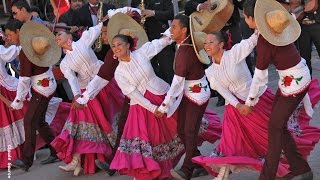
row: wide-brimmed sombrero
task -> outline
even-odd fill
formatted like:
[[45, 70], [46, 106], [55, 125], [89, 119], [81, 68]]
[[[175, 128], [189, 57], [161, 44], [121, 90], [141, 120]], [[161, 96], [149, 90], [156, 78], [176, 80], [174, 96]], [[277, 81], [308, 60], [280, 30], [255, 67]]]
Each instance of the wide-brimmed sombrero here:
[[122, 13], [117, 13], [111, 17], [108, 23], [108, 29], [107, 34], [109, 43], [112, 44], [112, 39], [119, 33], [132, 36], [132, 37], [136, 37], [138, 41], [137, 44], [137, 49], [147, 42], [148, 42], [148, 38], [146, 33], [142, 26], [135, 21], [134, 19], [127, 15]]
[[190, 17], [190, 34], [192, 41], [193, 47], [196, 54], [201, 63], [206, 64], [210, 64], [210, 60], [204, 48], [204, 44], [206, 37], [207, 34], [203, 32], [195, 32], [194, 29], [193, 22]]
[[257, 0], [254, 11], [255, 21], [257, 28], [262, 36], [270, 43], [277, 46], [284, 46], [292, 43], [296, 41], [300, 35], [301, 31], [301, 27], [295, 18], [291, 15], [289, 13], [280, 3], [275, 0]]
[[56, 43], [54, 34], [45, 26], [37, 22], [32, 21], [24, 23], [20, 30], [19, 38], [22, 49], [28, 59], [34, 64], [41, 67], [48, 67], [55, 64], [60, 60], [62, 51], [60, 47]]

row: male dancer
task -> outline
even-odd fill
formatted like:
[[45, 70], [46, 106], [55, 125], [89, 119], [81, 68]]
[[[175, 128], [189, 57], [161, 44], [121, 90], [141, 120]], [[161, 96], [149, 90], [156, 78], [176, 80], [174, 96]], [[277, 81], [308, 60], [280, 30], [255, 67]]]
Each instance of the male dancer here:
[[169, 117], [171, 112], [167, 112], [170, 106], [177, 106], [180, 102], [177, 98], [181, 100], [181, 104], [179, 105], [178, 116], [178, 134], [182, 141], [185, 147], [186, 155], [181, 169], [176, 171], [174, 170], [171, 171], [172, 176], [178, 179], [191, 179], [195, 165], [191, 160], [194, 157], [200, 155], [197, 145], [198, 132], [200, 127], [200, 123], [208, 103], [210, 96], [210, 92], [207, 80], [206, 79], [203, 65], [197, 57], [193, 47], [190, 35], [189, 22], [189, 17], [184, 15], [177, 15], [173, 20], [170, 31], [172, 39], [176, 41], [178, 47], [175, 58], [175, 74], [170, 88], [164, 100], [157, 113], [169, 113]]
[[[50, 157], [40, 163], [44, 164], [53, 163], [58, 159], [55, 150], [50, 145], [50, 144], [54, 138], [51, 129], [45, 120], [45, 116], [48, 106], [48, 104], [54, 93], [57, 85], [50, 67], [40, 67], [31, 62], [29, 58], [26, 56], [24, 47], [22, 45], [22, 49], [19, 55], [20, 65], [20, 75], [15, 99], [11, 104], [11, 108], [17, 110], [23, 108], [23, 102], [31, 89], [32, 96], [28, 108], [24, 118], [25, 140], [21, 155], [21, 160], [16, 160], [10, 163], [15, 167], [20, 168], [26, 171], [32, 166], [34, 157], [36, 141], [36, 130], [38, 131], [41, 137], [45, 140], [51, 151]], [[5, 27], [5, 31], [9, 41], [16, 45], [20, 45], [22, 37], [20, 30], [23, 24], [17, 20], [9, 20]], [[31, 23], [35, 23], [46, 29], [37, 29], [41, 32], [42, 31], [49, 30], [44, 26], [35, 22], [29, 22]], [[48, 48], [48, 51], [53, 48]], [[29, 46], [33, 47], [31, 44]]]
[[281, 4], [273, 0], [247, 0], [244, 4], [244, 15], [246, 23], [253, 29], [257, 29], [260, 33], [256, 47], [257, 51], [257, 59], [255, 71], [248, 98], [245, 103], [247, 105], [242, 114], [247, 114], [251, 112], [251, 107], [255, 105], [258, 101], [259, 89], [263, 88], [268, 81], [268, 67], [271, 63], [275, 65], [280, 77], [279, 84], [279, 88], [276, 94], [271, 113], [268, 129], [268, 151], [259, 180], [274, 180], [277, 172], [280, 157], [282, 149], [287, 159], [293, 176], [298, 179], [312, 180], [313, 175], [307, 162], [298, 151], [295, 143], [287, 127], [287, 122], [296, 108], [306, 95], [311, 79], [308, 67], [305, 61], [300, 55], [293, 43], [299, 37], [300, 31], [300, 27], [296, 20], [291, 16]]

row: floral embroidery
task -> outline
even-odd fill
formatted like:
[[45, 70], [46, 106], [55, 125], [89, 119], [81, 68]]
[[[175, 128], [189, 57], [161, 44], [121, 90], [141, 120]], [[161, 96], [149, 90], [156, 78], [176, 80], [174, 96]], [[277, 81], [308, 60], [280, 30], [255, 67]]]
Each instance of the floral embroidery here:
[[107, 143], [113, 145], [116, 137], [116, 135], [112, 132], [108, 134], [107, 134], [101, 131], [101, 130], [97, 124], [85, 122], [80, 122], [79, 124], [75, 124], [72, 122], [68, 120], [67, 121], [64, 126], [63, 130], [66, 130], [70, 132], [71, 137], [77, 140], [83, 140], [95, 142]]
[[288, 122], [287, 125], [289, 131], [293, 134], [298, 137], [302, 134], [302, 129], [301, 131], [300, 126], [297, 121], [297, 120], [302, 109], [304, 107], [302, 102], [301, 102], [290, 117]]
[[172, 138], [172, 140], [166, 143], [154, 146], [152, 146], [149, 142], [142, 140], [138, 137], [137, 137], [133, 139], [122, 139], [120, 140], [120, 144], [118, 150], [125, 153], [129, 154], [136, 153], [140, 154], [144, 157], [152, 157], [156, 160], [161, 161], [172, 159], [173, 159], [184, 151], [184, 147], [180, 140], [181, 139], [176, 136]]
[[295, 80], [296, 84], [299, 85], [299, 81], [301, 81], [303, 77], [304, 76], [302, 76], [298, 78], [296, 78], [292, 75], [288, 76], [283, 77], [282, 82], [283, 82], [282, 85], [284, 85], [286, 87], [291, 86], [292, 81]]
[[54, 78], [47, 77], [49, 78], [45, 78], [41, 80], [38, 80], [37, 86], [38, 85], [44, 87], [48, 87], [51, 80], [53, 84], [54, 82]]
[[208, 85], [204, 86], [203, 87], [201, 83], [198, 84], [196, 84], [191, 87], [189, 87], [189, 91], [195, 93], [200, 93], [202, 88], [206, 91], [208, 87]]

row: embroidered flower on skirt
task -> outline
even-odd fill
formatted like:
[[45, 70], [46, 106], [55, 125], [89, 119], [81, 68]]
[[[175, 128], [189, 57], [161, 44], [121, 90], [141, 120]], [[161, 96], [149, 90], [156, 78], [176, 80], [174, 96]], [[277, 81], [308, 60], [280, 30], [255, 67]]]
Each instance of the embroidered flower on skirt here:
[[37, 86], [38, 85], [44, 87], [48, 87], [51, 80], [53, 84], [54, 82], [54, 78], [47, 77], [49, 78], [45, 78], [41, 80], [38, 80]]
[[112, 139], [113, 136], [112, 133], [107, 134], [102, 132], [98, 125], [93, 123], [83, 122], [78, 123], [80, 124], [75, 124], [67, 120], [64, 126], [63, 130], [68, 130], [73, 138], [77, 140], [83, 140], [95, 142], [108, 143], [112, 144], [109, 139]]
[[142, 154], [142, 156], [147, 157], [145, 158], [151, 157], [158, 161], [161, 161], [173, 159], [182, 152], [184, 151], [184, 147], [181, 143], [180, 137], [179, 139], [178, 136], [174, 136], [172, 140], [166, 143], [155, 146], [151, 146], [151, 144], [150, 143], [140, 139], [141, 138], [137, 137], [133, 139], [121, 139], [120, 143], [119, 148], [120, 151], [128, 154], [137, 153]]

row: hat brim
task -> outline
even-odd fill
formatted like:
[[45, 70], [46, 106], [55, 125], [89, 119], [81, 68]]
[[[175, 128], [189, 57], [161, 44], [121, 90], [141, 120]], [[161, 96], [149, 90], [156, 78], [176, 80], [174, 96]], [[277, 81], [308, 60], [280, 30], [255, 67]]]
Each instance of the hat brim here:
[[[257, 0], [254, 11], [255, 21], [257, 28], [262, 36], [270, 43], [276, 46], [285, 46], [294, 42], [297, 40], [301, 33], [301, 28], [299, 24], [295, 18], [291, 15], [289, 13], [280, 3], [275, 0]], [[273, 10], [279, 10], [283, 11], [288, 14], [289, 20], [290, 21], [288, 26], [284, 29], [282, 33], [278, 34], [273, 31], [269, 26], [266, 19], [266, 14], [271, 11], [275, 11]]]
[[[47, 67], [51, 66], [55, 64], [60, 60], [62, 51], [60, 47], [56, 44], [54, 34], [45, 26], [37, 22], [33, 21], [29, 21], [29, 22], [24, 23], [20, 30], [19, 37], [21, 47], [27, 58], [34, 64], [41, 67]], [[33, 49], [32, 44], [32, 39], [36, 37], [44, 37], [48, 39], [49, 41], [49, 46], [48, 48], [43, 55], [37, 55]]]
[[199, 38], [195, 35], [194, 31], [195, 32], [193, 24], [193, 22], [190, 17], [190, 34], [194, 50], [196, 54], [196, 55], [201, 63], [206, 64], [210, 64], [210, 60], [205, 50], [204, 49], [204, 44], [201, 44], [201, 45], [194, 43], [197, 42], [196, 38]]
[[108, 23], [108, 28], [107, 33], [109, 44], [111, 45], [114, 37], [119, 34], [120, 30], [125, 29], [130, 29], [134, 31], [135, 33], [135, 37], [136, 35], [138, 39], [137, 46], [137, 50], [139, 48], [148, 41], [148, 37], [145, 31], [141, 25], [137, 23], [134, 19], [127, 15], [122, 13], [117, 13], [111, 17]]

